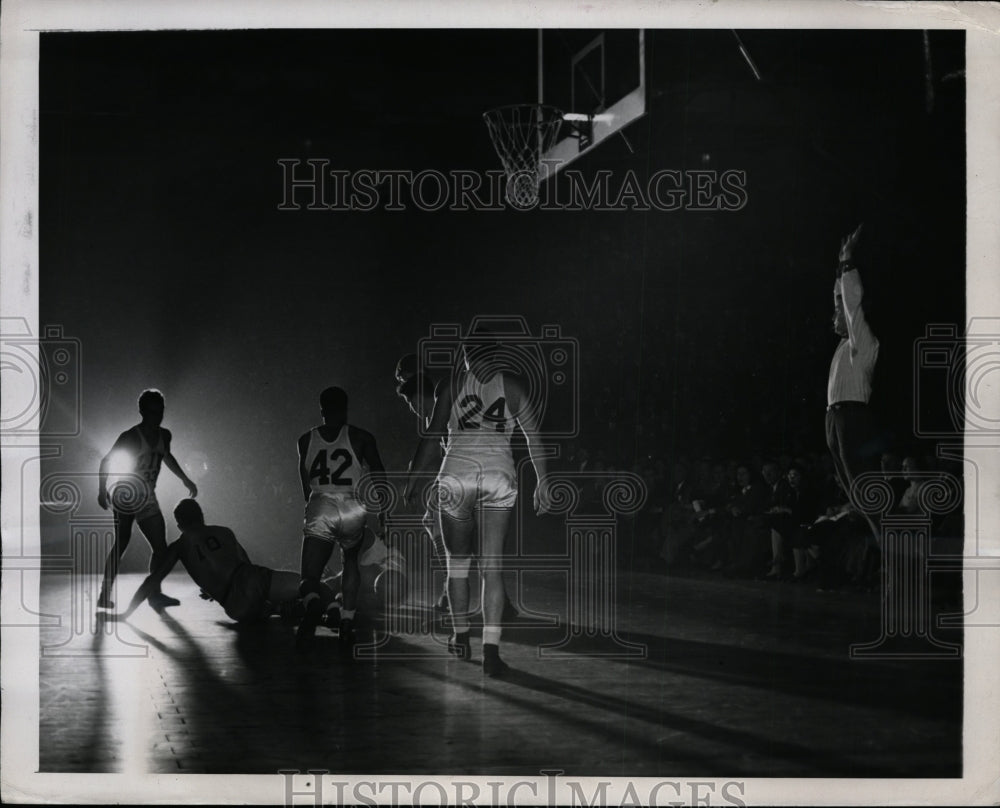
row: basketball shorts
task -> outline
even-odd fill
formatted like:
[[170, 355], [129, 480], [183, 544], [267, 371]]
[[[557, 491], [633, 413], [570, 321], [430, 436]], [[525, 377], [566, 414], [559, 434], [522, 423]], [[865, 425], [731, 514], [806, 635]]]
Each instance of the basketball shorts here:
[[121, 483], [114, 486], [110, 496], [112, 508], [116, 514], [129, 517], [138, 522], [161, 514], [161, 510], [153, 488], [143, 485], [134, 485], [127, 483]]
[[306, 506], [303, 527], [304, 536], [311, 537], [340, 544], [345, 549], [351, 549], [363, 540], [367, 513], [361, 502], [354, 497], [313, 492]]
[[517, 497], [517, 487], [512, 464], [487, 464], [452, 456], [446, 457], [437, 480], [438, 486], [438, 502], [441, 513], [460, 521], [471, 519], [475, 511], [481, 509], [509, 510], [515, 506]]
[[249, 622], [267, 617], [271, 607], [268, 602], [272, 573], [271, 569], [251, 564], [242, 564], [236, 571], [222, 605], [227, 615], [232, 619], [239, 622]]

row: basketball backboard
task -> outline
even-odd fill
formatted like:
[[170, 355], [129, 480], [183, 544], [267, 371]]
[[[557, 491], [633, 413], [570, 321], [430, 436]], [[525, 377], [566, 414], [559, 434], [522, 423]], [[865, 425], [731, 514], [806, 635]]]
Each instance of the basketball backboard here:
[[538, 33], [538, 102], [556, 107], [564, 112], [564, 121], [554, 144], [542, 153], [541, 159], [548, 169], [542, 169], [542, 176], [559, 171], [609, 137], [619, 132], [646, 112], [646, 80], [644, 31], [640, 29], [545, 29]]

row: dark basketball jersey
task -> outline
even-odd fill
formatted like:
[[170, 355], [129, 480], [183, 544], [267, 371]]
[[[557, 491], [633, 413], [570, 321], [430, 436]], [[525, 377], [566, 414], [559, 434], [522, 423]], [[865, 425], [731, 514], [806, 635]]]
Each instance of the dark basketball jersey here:
[[218, 526], [202, 526], [186, 530], [178, 541], [179, 557], [191, 577], [198, 586], [220, 603], [224, 601], [228, 587], [236, 570], [240, 565], [250, 563], [248, 556], [229, 528]]

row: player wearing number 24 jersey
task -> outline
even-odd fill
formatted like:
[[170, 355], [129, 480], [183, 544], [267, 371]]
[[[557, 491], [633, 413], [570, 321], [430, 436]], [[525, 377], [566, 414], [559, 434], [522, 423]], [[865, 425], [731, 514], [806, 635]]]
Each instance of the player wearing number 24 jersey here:
[[548, 512], [551, 503], [546, 472], [545, 454], [539, 449], [537, 411], [520, 381], [501, 372], [493, 360], [499, 345], [466, 345], [462, 348], [464, 368], [455, 368], [452, 377], [437, 384], [434, 408], [427, 434], [421, 440], [403, 496], [408, 503], [415, 495], [416, 479], [433, 464], [433, 439], [447, 428], [448, 442], [437, 480], [442, 532], [448, 552], [449, 603], [454, 630], [448, 648], [460, 658], [471, 658], [469, 573], [478, 534], [479, 565], [483, 578], [483, 672], [490, 676], [502, 676], [508, 667], [498, 656], [505, 596], [502, 575], [503, 542], [517, 498], [516, 478], [510, 441], [515, 424], [523, 432], [537, 479], [534, 502], [538, 514]]

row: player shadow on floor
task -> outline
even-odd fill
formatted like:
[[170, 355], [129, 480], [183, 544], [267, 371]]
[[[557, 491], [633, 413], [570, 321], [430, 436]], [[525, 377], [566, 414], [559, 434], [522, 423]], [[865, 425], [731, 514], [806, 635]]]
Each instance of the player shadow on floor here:
[[[96, 667], [94, 689], [82, 687], [78, 684], [74, 688], [58, 687], [52, 700], [45, 699], [46, 688], [40, 688], [41, 703], [39, 730], [40, 738], [54, 738], [50, 743], [39, 743], [39, 771], [44, 772], [68, 772], [113, 773], [120, 771], [121, 756], [121, 740], [112, 732], [113, 724], [108, 718], [113, 714], [108, 686], [114, 677], [107, 663], [109, 658], [104, 652], [104, 646], [109, 638], [100, 622], [90, 644], [93, 654], [89, 657]], [[70, 761], [63, 760], [65, 753], [57, 736], [64, 732], [72, 733], [76, 727], [88, 727], [85, 741], [74, 743]], [[57, 707], [56, 698], [71, 697], [72, 712], [65, 712]], [[49, 754], [59, 757], [59, 768], [54, 768], [47, 760]], [[76, 674], [82, 669], [77, 658], [65, 658], [75, 663]], [[87, 712], [81, 716], [81, 707]], [[66, 720], [69, 714], [73, 720]]]
[[[960, 726], [963, 695], [961, 665], [941, 660], [851, 660], [846, 643], [836, 656], [817, 656], [736, 646], [729, 644], [624, 631], [618, 635], [624, 642], [647, 647], [646, 658], [617, 658], [604, 655], [616, 649], [608, 639], [576, 635], [571, 646], [557, 650], [558, 655], [581, 660], [592, 654], [596, 660], [621, 665], [633, 665], [740, 687], [752, 687], [793, 697], [814, 699], [868, 709], [875, 709], [921, 719], [951, 721]], [[237, 633], [237, 647], [246, 665], [254, 668], [263, 665], [275, 672], [289, 665], [285, 653], [274, 646], [291, 646], [291, 632], [274, 619], [246, 627], [218, 620], [217, 624]], [[567, 637], [567, 628], [523, 621], [504, 629], [504, 643], [530, 647], [555, 644]], [[443, 649], [445, 632], [431, 639], [427, 634], [392, 636], [367, 663], [406, 664], [416, 643], [437, 642]], [[349, 662], [340, 656], [336, 635], [317, 636], [317, 650], [311, 657], [326, 667], [333, 661]], [[930, 689], [936, 694], [934, 699], [925, 698]], [[475, 637], [481, 629], [473, 627]]]
[[[753, 687], [791, 697], [809, 698], [868, 709], [872, 708], [928, 720], [946, 720], [961, 724], [963, 693], [962, 660], [852, 660], [845, 643], [839, 656], [815, 656], [735, 646], [728, 644], [623, 631], [618, 635], [623, 642], [646, 646], [646, 658], [616, 658], [604, 655], [615, 649], [610, 640], [582, 635], [574, 638], [573, 644], [555, 652], [564, 658], [582, 660], [591, 654], [596, 661], [652, 668], [663, 673], [683, 675], [741, 687]], [[535, 632], [505, 631], [504, 642], [538, 646], [560, 642], [566, 635], [565, 628]], [[935, 698], [927, 698], [927, 692], [934, 692]]]
[[[177, 687], [182, 695], [178, 714], [185, 718], [185, 730], [189, 737], [184, 742], [180, 752], [175, 752], [183, 771], [208, 771], [207, 760], [221, 753], [226, 759], [235, 763], [250, 760], [257, 749], [253, 741], [232, 725], [261, 729], [266, 724], [258, 718], [267, 714], [268, 706], [249, 696], [247, 684], [259, 684], [240, 666], [227, 666], [225, 658], [212, 660], [208, 658], [199, 643], [182, 624], [163, 610], [160, 614], [162, 622], [182, 643], [182, 647], [173, 646], [139, 628], [131, 626], [138, 636], [176, 664]], [[290, 739], [283, 725], [267, 725], [268, 745]], [[164, 684], [169, 689], [173, 680], [172, 676]], [[223, 677], [232, 672], [232, 681]], [[254, 688], [253, 695], [259, 695], [259, 688]], [[232, 771], [244, 771], [241, 767]]]
[[[661, 708], [646, 709], [643, 705], [577, 686], [555, 678], [542, 677], [523, 670], [512, 669], [501, 679], [502, 684], [524, 688], [544, 695], [546, 699], [540, 703], [537, 699], [517, 696], [509, 686], [496, 696], [518, 709], [548, 716], [558, 725], [571, 724], [582, 732], [605, 734], [609, 741], [621, 742], [623, 717], [646, 724], [653, 730], [679, 732], [700, 737], [711, 744], [768, 753], [809, 769], [809, 776], [855, 776], [870, 777], [885, 773], [880, 768], [850, 759], [829, 751], [779, 740], [744, 730], [724, 727], [716, 721], [704, 721], [676, 714]], [[716, 773], [722, 768], [734, 776], [769, 776], [758, 764], [742, 772], [733, 759], [737, 755], [707, 755], [695, 751], [691, 744], [670, 746], [657, 742], [658, 753], [665, 759], [705, 768], [689, 770], [692, 775]], [[618, 771], [594, 771], [590, 767], [574, 774], [620, 776], [635, 774], [625, 769]], [[608, 712], [609, 718], [589, 718], [582, 715], [578, 705]], [[448, 683], [478, 693], [482, 686], [450, 677]], [[424, 675], [435, 675], [422, 669]]]

